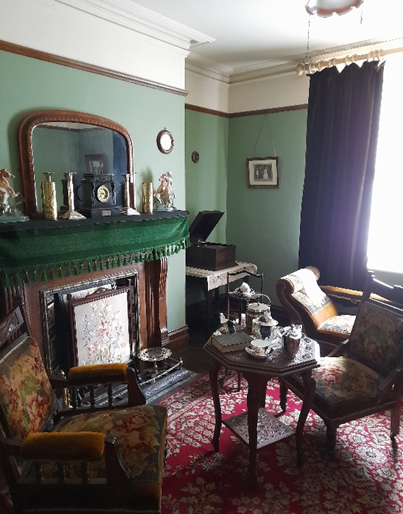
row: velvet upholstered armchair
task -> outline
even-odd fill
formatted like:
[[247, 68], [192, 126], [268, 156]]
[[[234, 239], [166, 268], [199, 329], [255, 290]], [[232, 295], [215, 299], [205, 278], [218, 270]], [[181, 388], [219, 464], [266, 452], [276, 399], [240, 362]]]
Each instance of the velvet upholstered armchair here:
[[306, 335], [318, 341], [325, 352], [333, 349], [338, 344], [349, 337], [355, 320], [355, 314], [340, 314], [332, 298], [348, 302], [351, 306], [358, 308], [363, 292], [332, 286], [319, 286], [318, 281], [320, 277], [320, 272], [316, 267], [310, 266], [296, 271], [280, 278], [276, 285], [276, 293], [278, 298], [289, 316], [291, 323], [303, 325]]
[[[371, 274], [365, 289], [350, 337], [328, 355], [320, 358], [320, 366], [311, 373], [316, 386], [311, 409], [325, 421], [327, 437], [327, 449], [330, 455], [334, 453], [336, 445], [336, 430], [342, 424], [379, 412], [391, 410], [391, 438], [395, 445], [395, 436], [399, 433], [400, 411], [403, 389], [403, 289], [397, 285], [393, 287], [376, 280]], [[304, 386], [298, 375], [291, 375], [283, 380], [280, 390], [281, 406], [285, 411], [287, 399], [287, 390], [291, 389], [300, 398], [304, 399]]]
[[[71, 368], [66, 379], [49, 378], [45, 371], [37, 341], [25, 332], [15, 338], [24, 329], [24, 319], [19, 307], [0, 324], [0, 462], [11, 493], [15, 514], [40, 513], [64, 514], [73, 512], [98, 513], [160, 513], [167, 416], [165, 407], [158, 405], [145, 405], [144, 397], [138, 387], [134, 370], [124, 364], [95, 365]], [[117, 406], [113, 393], [113, 383], [126, 382], [128, 393], [128, 406]], [[105, 389], [105, 406], [98, 406], [94, 392], [95, 384]], [[71, 406], [63, 408], [67, 390], [71, 392]], [[82, 401], [84, 387], [88, 394], [83, 396], [89, 401]], [[82, 394], [75, 394], [78, 387]]]

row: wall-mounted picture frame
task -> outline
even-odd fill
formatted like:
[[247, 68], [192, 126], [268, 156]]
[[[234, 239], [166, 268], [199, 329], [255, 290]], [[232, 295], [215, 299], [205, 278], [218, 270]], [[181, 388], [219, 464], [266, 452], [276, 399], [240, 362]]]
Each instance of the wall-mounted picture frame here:
[[278, 157], [262, 157], [264, 158], [255, 157], [255, 158], [246, 158], [247, 178], [248, 188], [279, 188], [279, 180]]

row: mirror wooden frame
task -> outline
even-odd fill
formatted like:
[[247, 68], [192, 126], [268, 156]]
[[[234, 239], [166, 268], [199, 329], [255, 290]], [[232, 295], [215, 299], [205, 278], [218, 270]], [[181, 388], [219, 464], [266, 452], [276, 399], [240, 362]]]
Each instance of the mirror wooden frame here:
[[32, 134], [35, 127], [43, 123], [54, 122], [61, 122], [80, 123], [97, 126], [115, 131], [123, 136], [126, 142], [127, 164], [127, 172], [130, 176], [130, 207], [136, 209], [135, 200], [135, 182], [134, 159], [134, 151], [133, 142], [129, 133], [124, 127], [116, 122], [100, 116], [75, 111], [63, 110], [42, 110], [31, 113], [23, 118], [19, 126], [18, 135], [18, 140], [21, 171], [21, 176], [23, 196], [25, 200], [25, 213], [31, 218], [38, 218], [42, 217], [42, 212], [38, 210], [37, 206], [36, 185], [34, 167], [34, 162], [32, 144]]

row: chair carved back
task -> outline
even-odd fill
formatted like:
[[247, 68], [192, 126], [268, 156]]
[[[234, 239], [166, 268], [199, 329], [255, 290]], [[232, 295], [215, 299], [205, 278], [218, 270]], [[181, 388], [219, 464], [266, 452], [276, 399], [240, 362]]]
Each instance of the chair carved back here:
[[0, 323], [0, 349], [2, 349], [4, 345], [16, 339], [23, 332], [27, 331], [26, 323], [20, 308], [18, 307], [5, 319]]
[[375, 280], [370, 274], [368, 289], [364, 293], [364, 300], [360, 305], [352, 332], [349, 339], [349, 352], [381, 374], [386, 375], [396, 368], [403, 360], [403, 305], [399, 306], [389, 301], [382, 301], [381, 297], [387, 300], [391, 298], [395, 301], [403, 303], [403, 291], [398, 287], [393, 287]]

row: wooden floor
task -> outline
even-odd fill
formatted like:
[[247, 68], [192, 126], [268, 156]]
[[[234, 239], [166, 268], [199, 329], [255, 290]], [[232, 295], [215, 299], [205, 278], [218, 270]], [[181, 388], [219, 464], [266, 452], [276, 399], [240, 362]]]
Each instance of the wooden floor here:
[[184, 368], [194, 372], [204, 374], [208, 373], [210, 365], [210, 359], [206, 352], [202, 349], [205, 343], [204, 337], [195, 337], [193, 334], [191, 340], [187, 346], [187, 347], [174, 353], [173, 356], [176, 359], [182, 358], [184, 364]]
[[[184, 362], [184, 368], [194, 372], [204, 374], [208, 373], [210, 365], [210, 360], [203, 348], [209, 337], [206, 331], [206, 315], [204, 309], [204, 301], [187, 310], [186, 315], [186, 321], [188, 325], [189, 333], [189, 343], [186, 348], [174, 353], [173, 358], [177, 359], [181, 358]], [[211, 331], [219, 326], [219, 313], [223, 308], [223, 300], [220, 298], [217, 303], [215, 298], [211, 306]]]

